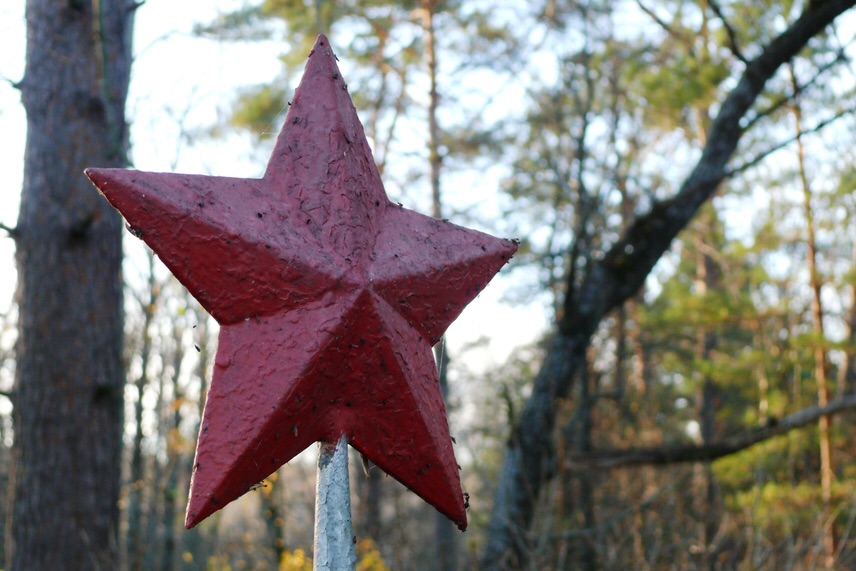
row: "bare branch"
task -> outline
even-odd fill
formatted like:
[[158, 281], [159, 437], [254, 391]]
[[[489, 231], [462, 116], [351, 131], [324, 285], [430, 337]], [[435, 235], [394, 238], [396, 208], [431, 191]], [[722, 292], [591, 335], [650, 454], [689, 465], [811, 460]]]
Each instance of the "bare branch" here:
[[[716, 191], [729, 173], [728, 165], [745, 130], [740, 124], [769, 81], [781, 66], [797, 55], [814, 35], [818, 34], [839, 14], [856, 4], [856, 0], [829, 1], [811, 5], [799, 19], [766, 46], [762, 53], [749, 63], [737, 84], [726, 97], [711, 125], [701, 157], [674, 197], [655, 204], [648, 214], [637, 219], [603, 259], [596, 272], [602, 275], [591, 275], [591, 295], [606, 312], [633, 295], [641, 286], [650, 271], [670, 245], [675, 236], [686, 226], [698, 210]], [[559, 327], [571, 327], [572, 320], [579, 319], [579, 315], [568, 314]], [[605, 288], [614, 288], [612, 300], [605, 292]]]
[[714, 13], [720, 20], [727, 33], [729, 41], [729, 46], [732, 52], [739, 60], [745, 64], [748, 64], [748, 61], [742, 53], [738, 44], [735, 31], [723, 14], [721, 9], [717, 0], [708, 0], [708, 5]]
[[856, 409], [856, 395], [849, 395], [840, 399], [833, 401], [822, 407], [817, 406], [804, 409], [784, 417], [777, 422], [773, 421], [763, 426], [704, 445], [641, 448], [621, 450], [602, 450], [583, 455], [576, 455], [567, 462], [570, 469], [595, 469], [599, 470], [642, 465], [662, 465], [691, 462], [710, 461], [731, 455], [773, 438], [814, 423], [822, 416], [829, 416]]
[[711, 198], [728, 174], [728, 165], [745, 131], [741, 124], [771, 78], [789, 61], [841, 14], [856, 5], [856, 0], [828, 0], [808, 3], [802, 15], [777, 37], [765, 45], [761, 53], [747, 64], [740, 79], [724, 100], [711, 124], [701, 156], [673, 198], [656, 204], [647, 215], [637, 218], [603, 258], [591, 266], [579, 287], [568, 289], [573, 295], [550, 342], [526, 403], [511, 431], [494, 497], [495, 501], [480, 559], [481, 568], [495, 569], [524, 557], [526, 536], [542, 486], [554, 473], [551, 467], [552, 444], [558, 404], [569, 393], [575, 376], [585, 364], [585, 354], [593, 334], [606, 315], [638, 292], [656, 263], [668, 249], [679, 232], [693, 219], [699, 208]]
[[4, 75], [0, 75], [0, 80], [1, 80], [7, 83], [12, 87], [17, 90], [22, 90], [22, 80], [19, 81], [15, 81], [8, 77]]
[[824, 120], [819, 122], [811, 128], [801, 130], [800, 132], [786, 139], [763, 151], [754, 157], [726, 171], [725, 176], [729, 178], [741, 173], [755, 166], [772, 154], [786, 147], [805, 135], [817, 132], [823, 129], [839, 119], [856, 112], [856, 104], [841, 110], [832, 116]]
[[676, 30], [661, 18], [650, 8], [643, 4], [642, 0], [636, 0], [636, 3], [641, 10], [647, 15], [670, 36], [687, 46], [692, 46], [692, 41], [684, 34]]
[[813, 86], [826, 72], [840, 63], [847, 61], [844, 50], [840, 50], [835, 58], [826, 64], [817, 69], [816, 73], [807, 81], [801, 84], [789, 95], [779, 99], [766, 108], [760, 111], [749, 120], [744, 127], [744, 131], [748, 131], [758, 122], [762, 119], [771, 115], [793, 101], [809, 88]]
[[634, 514], [645, 511], [654, 505], [664, 496], [672, 492], [676, 489], [680, 489], [686, 485], [692, 476], [692, 474], [687, 474], [676, 481], [668, 485], [663, 486], [645, 498], [637, 505], [624, 510], [620, 512], [608, 520], [604, 521], [593, 528], [575, 529], [552, 535], [551, 538], [553, 541], [573, 539], [583, 537], [590, 537], [601, 531], [609, 529], [621, 521]]
[[5, 231], [11, 238], [16, 239], [19, 235], [19, 231], [17, 227], [10, 227], [0, 221], [0, 230]]

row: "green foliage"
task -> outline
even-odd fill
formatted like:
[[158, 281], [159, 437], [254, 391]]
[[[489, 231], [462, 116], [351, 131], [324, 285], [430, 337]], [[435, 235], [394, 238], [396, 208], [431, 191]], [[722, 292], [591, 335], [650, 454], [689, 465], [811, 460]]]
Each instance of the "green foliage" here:
[[[493, 17], [490, 6], [451, 0], [426, 3], [415, 0], [384, 0], [329, 2], [302, 0], [261, 0], [219, 16], [216, 20], [197, 29], [198, 33], [234, 40], [276, 39], [286, 46], [281, 55], [282, 73], [268, 84], [243, 89], [234, 100], [229, 118], [211, 133], [220, 134], [229, 129], [249, 131], [255, 139], [272, 137], [319, 31], [328, 35], [340, 60], [354, 102], [389, 190], [413, 188], [429, 184], [429, 152], [416, 133], [428, 131], [425, 103], [429, 97], [427, 56], [425, 52], [426, 28], [430, 10], [436, 56], [441, 73], [438, 100], [441, 104], [437, 144], [444, 171], [470, 166], [472, 160], [485, 151], [496, 152], [497, 143], [486, 126], [479, 131], [476, 125], [481, 108], [472, 110], [456, 105], [456, 97], [471, 95], [470, 86], [460, 87], [456, 78], [446, 77], [451, 73], [460, 74], [466, 80], [466, 73], [476, 70], [491, 72], [511, 57], [518, 58], [516, 37], [509, 32], [510, 24]], [[407, 166], [389, 171], [384, 168], [389, 158]], [[482, 92], [481, 97], [490, 99], [491, 95]]]
[[285, 90], [281, 86], [267, 85], [248, 89], [240, 93], [233, 106], [233, 112], [230, 118], [230, 123], [233, 127], [248, 130], [261, 138], [275, 137], [277, 131], [275, 122], [284, 110], [282, 102], [287, 100]]
[[[386, 49], [398, 49], [405, 56], [408, 50], [398, 44], [388, 48], [388, 43], [397, 44], [393, 37], [397, 26], [404, 24], [415, 28], [410, 15], [414, 2], [394, 2], [375, 0], [368, 2], [317, 2], [306, 0], [264, 0], [259, 4], [246, 6], [222, 16], [197, 31], [227, 39], [252, 40], [284, 36], [287, 48], [280, 57], [283, 64], [283, 74], [273, 83], [243, 90], [234, 102], [229, 124], [234, 128], [250, 130], [254, 135], [270, 136], [275, 129], [269, 128], [284, 108], [288, 98], [294, 87], [293, 82], [302, 70], [306, 57], [319, 33], [328, 33], [337, 45], [344, 43], [346, 49], [336, 49], [344, 62], [369, 67], [385, 75], [394, 71], [393, 66], [407, 65], [406, 58], [393, 62], [385, 56]], [[370, 106], [364, 99], [374, 81], [355, 74], [349, 74], [355, 101], [359, 108]]]
[[197, 24], [194, 28], [194, 33], [203, 36], [212, 36], [222, 40], [233, 41], [252, 41], [270, 39], [276, 33], [266, 18], [261, 6], [252, 6], [246, 5], [242, 9], [232, 12], [220, 13], [214, 20], [205, 24]]
[[[768, 481], [758, 488], [734, 496], [734, 508], [747, 514], [750, 524], [763, 527], [765, 537], [772, 541], [780, 541], [792, 537], [802, 530], [811, 529], [826, 524], [820, 520], [820, 513], [818, 506], [822, 504], [820, 489], [817, 484], [802, 482], [796, 484], [789, 482], [781, 483]], [[835, 503], [845, 503], [852, 497], [848, 485], [834, 485], [833, 494]]]
[[708, 58], [693, 58], [676, 51], [668, 50], [665, 58], [660, 59], [661, 54], [654, 54], [655, 61], [648, 61], [644, 58], [638, 61], [636, 69], [631, 69], [632, 79], [638, 83], [647, 120], [652, 126], [666, 130], [676, 129], [687, 124], [688, 115], [694, 111], [704, 113], [720, 96], [719, 87], [731, 74], [730, 61], [712, 61]]

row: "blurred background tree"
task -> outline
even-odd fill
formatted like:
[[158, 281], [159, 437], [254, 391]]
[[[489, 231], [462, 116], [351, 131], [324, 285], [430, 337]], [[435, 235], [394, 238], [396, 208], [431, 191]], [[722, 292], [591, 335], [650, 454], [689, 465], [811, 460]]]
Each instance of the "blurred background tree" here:
[[[246, 3], [197, 24], [195, 34], [236, 49], [254, 43], [283, 45], [278, 78], [236, 92], [220, 122], [193, 130], [179, 111], [169, 118], [179, 129], [174, 171], [183, 148], [243, 134], [261, 171], [316, 33], [329, 33], [391, 197], [419, 210], [522, 239], [521, 252], [504, 273], [505, 304], [537, 304], [552, 323], [538, 341], [521, 345], [500, 362], [485, 362], [483, 341], [446, 348], [449, 409], [470, 508], [471, 529], [451, 537], [422, 502], [376, 469], [353, 477], [361, 569], [756, 569], [851, 568], [856, 566], [853, 423], [856, 401], [856, 176], [854, 172], [854, 1], [744, 3], [706, 0], [545, 0], [496, 4], [477, 0], [433, 0], [350, 2], [265, 0]], [[217, 332], [215, 325], [154, 258], [131, 240], [125, 265], [124, 380], [125, 412], [120, 521], [109, 558], [121, 552], [121, 569], [310, 569], [314, 462], [297, 458], [240, 500], [190, 532], [181, 529], [190, 465]], [[13, 369], [19, 378], [12, 394], [16, 419], [39, 411], [20, 400], [27, 360], [26, 273], [19, 269], [22, 302], [3, 319], [0, 379], [8, 389]], [[28, 437], [18, 419], [13, 430], [4, 422], [0, 460]], [[62, 421], [83, 423], [74, 446], [97, 449], [79, 436], [100, 426], [89, 412]], [[18, 227], [7, 229], [24, 256], [24, 217]], [[52, 303], [81, 304], [44, 284]], [[13, 322], [19, 322], [17, 355], [9, 351]], [[49, 224], [59, 220], [46, 208], [31, 210]], [[71, 517], [53, 523], [60, 535], [73, 528]], [[75, 378], [73, 397], [86, 398], [86, 385]], [[63, 490], [83, 490], [63, 472]], [[12, 488], [25, 499], [37, 496], [28, 486]], [[1, 461], [0, 478], [9, 477], [9, 462]], [[104, 495], [104, 514], [117, 505]], [[27, 106], [35, 118], [47, 108]]]
[[26, 4], [27, 35], [26, 70], [17, 86], [28, 117], [21, 206], [17, 226], [8, 232], [15, 241], [18, 276], [18, 321], [14, 385], [10, 394], [14, 433], [11, 460], [3, 465], [9, 480], [9, 495], [6, 562], [13, 569], [115, 568], [119, 561], [118, 539], [124, 376], [122, 357], [122, 220], [98, 195], [81, 171], [90, 164], [120, 167], [127, 165], [128, 132], [124, 113], [131, 67], [131, 33], [135, 7], [121, 0], [64, 2], [33, 0]]

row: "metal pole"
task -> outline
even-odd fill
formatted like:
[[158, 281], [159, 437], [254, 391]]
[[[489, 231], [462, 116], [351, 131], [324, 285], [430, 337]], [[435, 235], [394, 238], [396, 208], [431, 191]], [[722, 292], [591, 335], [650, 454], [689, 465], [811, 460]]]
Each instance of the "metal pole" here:
[[316, 490], [313, 571], [354, 571], [356, 562], [355, 537], [353, 533], [350, 499], [347, 438], [343, 435], [337, 443], [320, 442]]

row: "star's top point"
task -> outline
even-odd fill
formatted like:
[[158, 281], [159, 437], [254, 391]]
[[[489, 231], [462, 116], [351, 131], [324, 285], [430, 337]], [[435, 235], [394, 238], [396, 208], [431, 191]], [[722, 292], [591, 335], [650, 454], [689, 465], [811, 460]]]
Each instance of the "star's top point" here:
[[274, 195], [279, 194], [281, 201], [296, 201], [307, 225], [313, 225], [331, 238], [335, 249], [356, 268], [362, 267], [374, 245], [383, 211], [392, 204], [387, 197], [363, 129], [328, 40], [325, 35], [319, 35], [309, 56], [304, 74], [295, 92], [264, 176], [265, 181]]
[[[354, 143], [358, 144], [364, 141], [365, 137], [355, 109], [337, 64], [337, 59], [325, 35], [319, 35], [309, 56], [303, 76], [290, 102], [283, 129], [277, 139], [276, 146], [267, 166], [265, 178], [277, 178], [288, 170], [294, 160], [306, 168], [312, 168], [315, 156], [306, 156], [305, 147], [308, 142], [315, 151], [322, 149], [330, 154], [332, 159], [344, 157], [344, 147]], [[315, 164], [319, 169], [328, 165]]]

